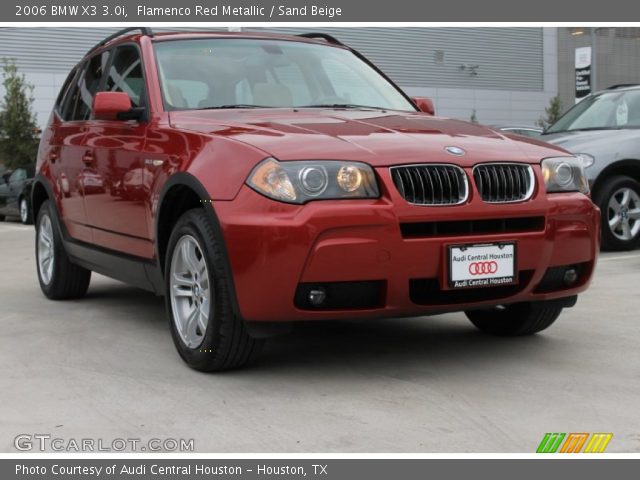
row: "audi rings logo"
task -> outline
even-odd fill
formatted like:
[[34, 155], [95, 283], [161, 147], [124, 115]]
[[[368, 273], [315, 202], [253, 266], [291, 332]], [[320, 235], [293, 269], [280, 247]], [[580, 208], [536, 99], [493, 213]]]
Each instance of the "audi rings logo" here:
[[488, 274], [493, 274], [497, 272], [498, 268], [497, 262], [493, 261], [483, 261], [481, 262], [474, 262], [469, 265], [469, 273], [474, 276]]

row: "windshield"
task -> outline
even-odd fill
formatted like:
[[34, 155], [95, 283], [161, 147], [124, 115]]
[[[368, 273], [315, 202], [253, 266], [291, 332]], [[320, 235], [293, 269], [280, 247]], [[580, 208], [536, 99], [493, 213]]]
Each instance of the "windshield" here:
[[347, 49], [298, 42], [256, 39], [196, 39], [156, 42], [155, 49], [162, 92], [166, 110], [228, 108], [289, 107], [320, 107], [325, 106], [351, 108], [365, 107], [395, 110], [415, 111], [414, 107], [391, 83]]
[[544, 133], [551, 133], [578, 130], [613, 129], [626, 128], [640, 128], [640, 90], [632, 90], [630, 91], [617, 91], [608, 92], [586, 98], [579, 103], [570, 110]]

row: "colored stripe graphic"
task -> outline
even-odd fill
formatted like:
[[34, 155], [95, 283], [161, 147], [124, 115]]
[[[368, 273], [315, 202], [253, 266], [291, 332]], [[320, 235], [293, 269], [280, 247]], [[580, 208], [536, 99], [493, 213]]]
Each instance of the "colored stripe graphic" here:
[[591, 438], [584, 451], [584, 453], [603, 453], [608, 445], [613, 435], [612, 433], [594, 433]]
[[565, 433], [546, 433], [543, 439], [537, 448], [536, 453], [554, 453], [556, 452], [565, 436]]
[[583, 446], [588, 438], [590, 434], [588, 433], [570, 433], [567, 437], [559, 453], [580, 453]]

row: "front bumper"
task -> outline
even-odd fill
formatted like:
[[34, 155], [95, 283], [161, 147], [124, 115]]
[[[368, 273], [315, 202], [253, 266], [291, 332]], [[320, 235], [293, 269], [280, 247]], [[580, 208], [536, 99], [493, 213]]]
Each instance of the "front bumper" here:
[[[530, 201], [510, 204], [487, 204], [473, 191], [468, 203], [459, 206], [425, 207], [409, 205], [394, 189], [385, 189], [384, 185], [393, 185], [387, 171], [379, 171], [383, 195], [378, 200], [348, 200], [311, 202], [304, 206], [282, 204], [266, 198], [245, 186], [234, 200], [213, 202], [224, 235], [232, 271], [240, 314], [247, 321], [284, 321], [407, 316], [463, 310], [509, 303], [556, 299], [575, 295], [588, 288], [599, 250], [599, 211], [587, 196], [577, 193], [535, 194]], [[517, 269], [520, 277], [518, 286], [480, 288], [468, 290], [446, 290], [447, 246], [454, 244], [472, 244], [515, 240], [517, 247]], [[303, 286], [331, 284], [334, 291], [342, 285], [333, 282], [358, 282], [374, 282], [379, 287], [375, 304], [353, 308], [343, 304], [340, 308], [324, 309], [304, 308], [295, 299]], [[571, 286], [547, 284], [551, 267], [576, 266], [580, 272], [577, 281]], [[459, 228], [472, 221], [487, 228], [475, 229], [486, 233], [467, 233]], [[456, 221], [459, 226], [439, 235], [438, 224]], [[422, 224], [428, 224], [428, 228], [411, 228]], [[509, 232], [509, 224], [518, 226]]]

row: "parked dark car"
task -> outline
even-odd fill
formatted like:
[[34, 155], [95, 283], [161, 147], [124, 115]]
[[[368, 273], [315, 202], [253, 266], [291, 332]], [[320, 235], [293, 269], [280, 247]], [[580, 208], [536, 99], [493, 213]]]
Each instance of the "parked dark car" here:
[[599, 207], [602, 213], [602, 246], [608, 250], [629, 250], [640, 246], [640, 85], [615, 86], [586, 98], [572, 108], [553, 125], [547, 129], [540, 139], [564, 148], [582, 158], [594, 201]]
[[0, 220], [4, 220], [7, 216], [19, 217], [23, 224], [29, 224], [33, 223], [31, 209], [31, 190], [35, 173], [35, 166], [29, 166], [27, 167], [21, 167], [3, 175], [0, 178]]

